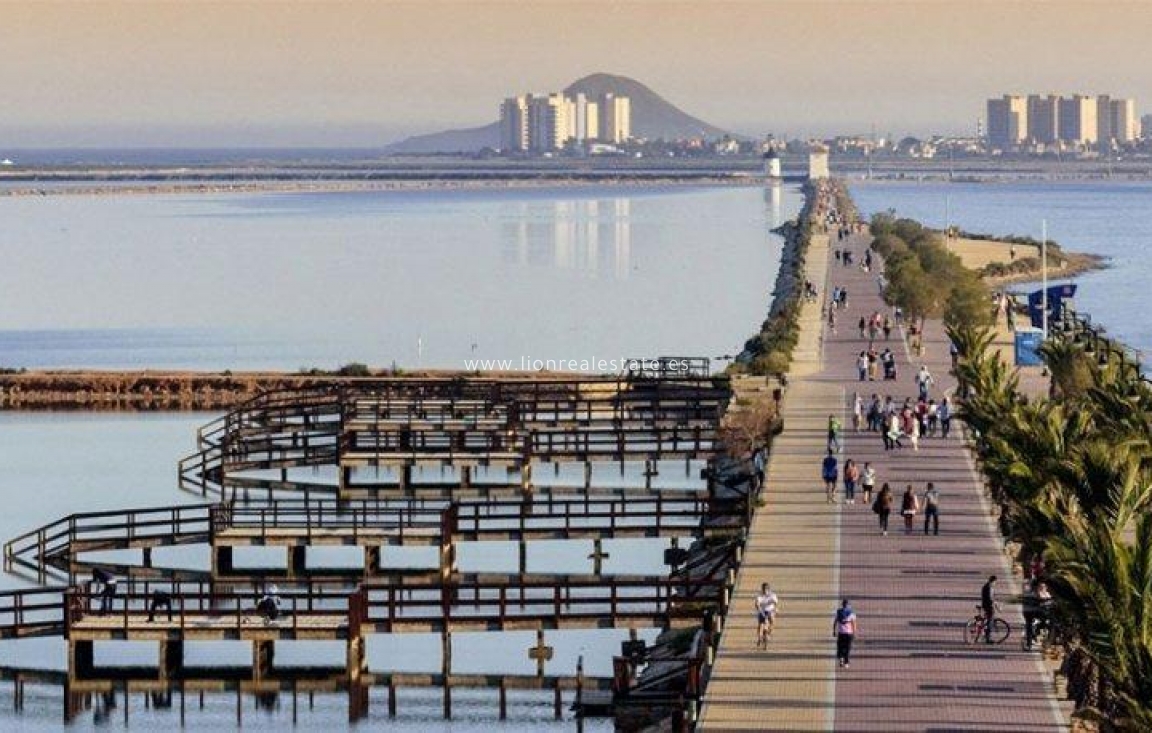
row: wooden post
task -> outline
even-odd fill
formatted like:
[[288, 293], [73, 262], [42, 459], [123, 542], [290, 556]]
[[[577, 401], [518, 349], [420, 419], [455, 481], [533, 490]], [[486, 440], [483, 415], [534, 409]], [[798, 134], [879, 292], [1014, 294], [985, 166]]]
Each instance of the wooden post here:
[[269, 639], [261, 639], [253, 642], [253, 680], [260, 680], [271, 674], [274, 661], [274, 642]]
[[593, 472], [593, 467], [590, 460], [586, 460], [584, 464], [584, 488], [587, 490], [591, 489]]
[[307, 559], [307, 546], [301, 545], [289, 548], [289, 577], [302, 578], [306, 578], [308, 574]]
[[90, 679], [95, 676], [94, 659], [94, 651], [93, 640], [77, 640], [69, 639], [69, 675], [73, 680]]
[[584, 682], [583, 667], [583, 655], [580, 655], [577, 662], [575, 703], [576, 711], [576, 727], [577, 733], [584, 733], [583, 687]]
[[498, 690], [499, 708], [499, 720], [507, 720], [507, 701], [506, 678], [501, 676]]
[[158, 672], [159, 680], [166, 681], [175, 677], [181, 677], [183, 666], [183, 640], [163, 639], [159, 643]]
[[442, 633], [442, 672], [444, 684], [443, 691], [443, 711], [444, 719], [450, 720], [452, 716], [451, 709], [451, 686], [450, 682], [451, 670], [452, 649], [451, 642], [451, 632], [447, 630], [447, 624], [445, 629]]
[[364, 548], [364, 557], [365, 561], [364, 570], [364, 577], [370, 577], [379, 574], [381, 570], [381, 562], [382, 548], [378, 545], [369, 545]]
[[221, 546], [219, 545], [212, 548], [212, 572], [213, 578], [234, 574], [233, 555], [233, 548], [230, 546]]
[[390, 677], [388, 684], [388, 714], [390, 718], [395, 718], [397, 714], [397, 692], [395, 683], [393, 678]]

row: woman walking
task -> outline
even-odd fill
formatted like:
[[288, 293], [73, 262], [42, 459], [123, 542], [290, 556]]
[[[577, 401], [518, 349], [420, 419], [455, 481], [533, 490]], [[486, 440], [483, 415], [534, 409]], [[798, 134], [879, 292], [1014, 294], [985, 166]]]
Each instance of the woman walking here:
[[876, 476], [876, 472], [871, 466], [871, 462], [865, 462], [861, 477], [861, 487], [863, 495], [862, 500], [864, 504], [869, 505], [872, 503], [872, 494], [875, 486]]
[[905, 533], [908, 534], [912, 533], [914, 520], [919, 508], [919, 500], [915, 493], [911, 484], [908, 484], [902, 499], [902, 514], [904, 518], [905, 529]]
[[853, 408], [852, 419], [854, 432], [859, 432], [860, 430], [864, 415], [864, 407], [862, 398], [860, 397], [859, 393], [854, 393], [853, 400]]
[[852, 644], [858, 629], [857, 617], [852, 608], [848, 599], [843, 599], [841, 606], [836, 612], [833, 627], [833, 634], [837, 642], [837, 657], [841, 667], [850, 667], [850, 656]]
[[878, 516], [879, 525], [883, 536], [887, 536], [888, 530], [889, 519], [893, 504], [893, 497], [891, 489], [888, 483], [884, 483], [873, 505], [873, 510]]
[[845, 504], [855, 504], [855, 491], [857, 483], [859, 479], [860, 472], [856, 462], [852, 459], [848, 459], [845, 464], [843, 471], [843, 480], [845, 491]]

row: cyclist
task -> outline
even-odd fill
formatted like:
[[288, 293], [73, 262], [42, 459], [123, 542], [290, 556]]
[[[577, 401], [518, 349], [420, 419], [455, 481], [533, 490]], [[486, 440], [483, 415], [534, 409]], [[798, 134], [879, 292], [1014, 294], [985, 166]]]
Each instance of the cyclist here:
[[758, 624], [757, 635], [757, 648], [766, 649], [768, 640], [772, 634], [775, 616], [778, 610], [779, 601], [777, 596], [771, 589], [769, 583], [763, 583], [760, 593], [755, 600]]
[[981, 595], [981, 608], [985, 617], [984, 631], [986, 643], [991, 644], [991, 634], [995, 617], [996, 607], [994, 585], [997, 581], [997, 575], [991, 575], [986, 583], [982, 586]]

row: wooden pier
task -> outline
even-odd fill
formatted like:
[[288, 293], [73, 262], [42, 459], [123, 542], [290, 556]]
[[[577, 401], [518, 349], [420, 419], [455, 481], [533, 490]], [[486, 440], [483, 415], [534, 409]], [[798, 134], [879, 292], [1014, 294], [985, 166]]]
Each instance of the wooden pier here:
[[[234, 497], [238, 491], [333, 493], [343, 498], [485, 496], [531, 493], [536, 486], [532, 471], [541, 464], [560, 462], [584, 465], [584, 492], [595, 491], [592, 466], [596, 463], [642, 463], [648, 491], [659, 460], [710, 460], [719, 450], [718, 428], [731, 392], [726, 378], [709, 376], [706, 361], [692, 360], [689, 368], [664, 376], [641, 373], [610, 377], [554, 378], [511, 381], [484, 379], [402, 379], [357, 381], [351, 384], [267, 393], [244, 404], [199, 430], [199, 451], [180, 462], [180, 486], [203, 496]], [[414, 481], [413, 469], [451, 469], [451, 476], [442, 481]], [[321, 477], [328, 470], [335, 478]]]

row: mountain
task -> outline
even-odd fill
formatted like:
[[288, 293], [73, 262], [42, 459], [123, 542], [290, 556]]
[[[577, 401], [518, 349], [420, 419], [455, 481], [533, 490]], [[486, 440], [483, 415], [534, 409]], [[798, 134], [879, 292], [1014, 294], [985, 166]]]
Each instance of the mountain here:
[[[608, 93], [629, 97], [631, 101], [631, 117], [633, 136], [651, 139], [676, 139], [692, 137], [718, 138], [731, 133], [707, 123], [682, 111], [642, 83], [627, 77], [602, 73], [596, 73], [577, 80], [563, 90], [568, 95], [583, 93], [591, 97], [598, 97]], [[499, 146], [499, 121], [480, 127], [445, 131], [411, 137], [386, 147], [386, 152], [403, 154], [422, 153], [475, 152], [487, 147], [494, 148]]]
[[402, 154], [423, 153], [467, 153], [474, 152], [487, 148], [497, 148], [500, 144], [500, 123], [497, 121], [480, 127], [452, 130], [414, 136], [385, 147], [386, 152]]
[[638, 138], [657, 139], [677, 139], [693, 137], [718, 138], [730, 133], [685, 113], [642, 83], [628, 77], [599, 73], [585, 77], [566, 87], [564, 93], [571, 95], [582, 93], [590, 97], [599, 97], [607, 93], [630, 97], [631, 101], [631, 118], [633, 135]]

